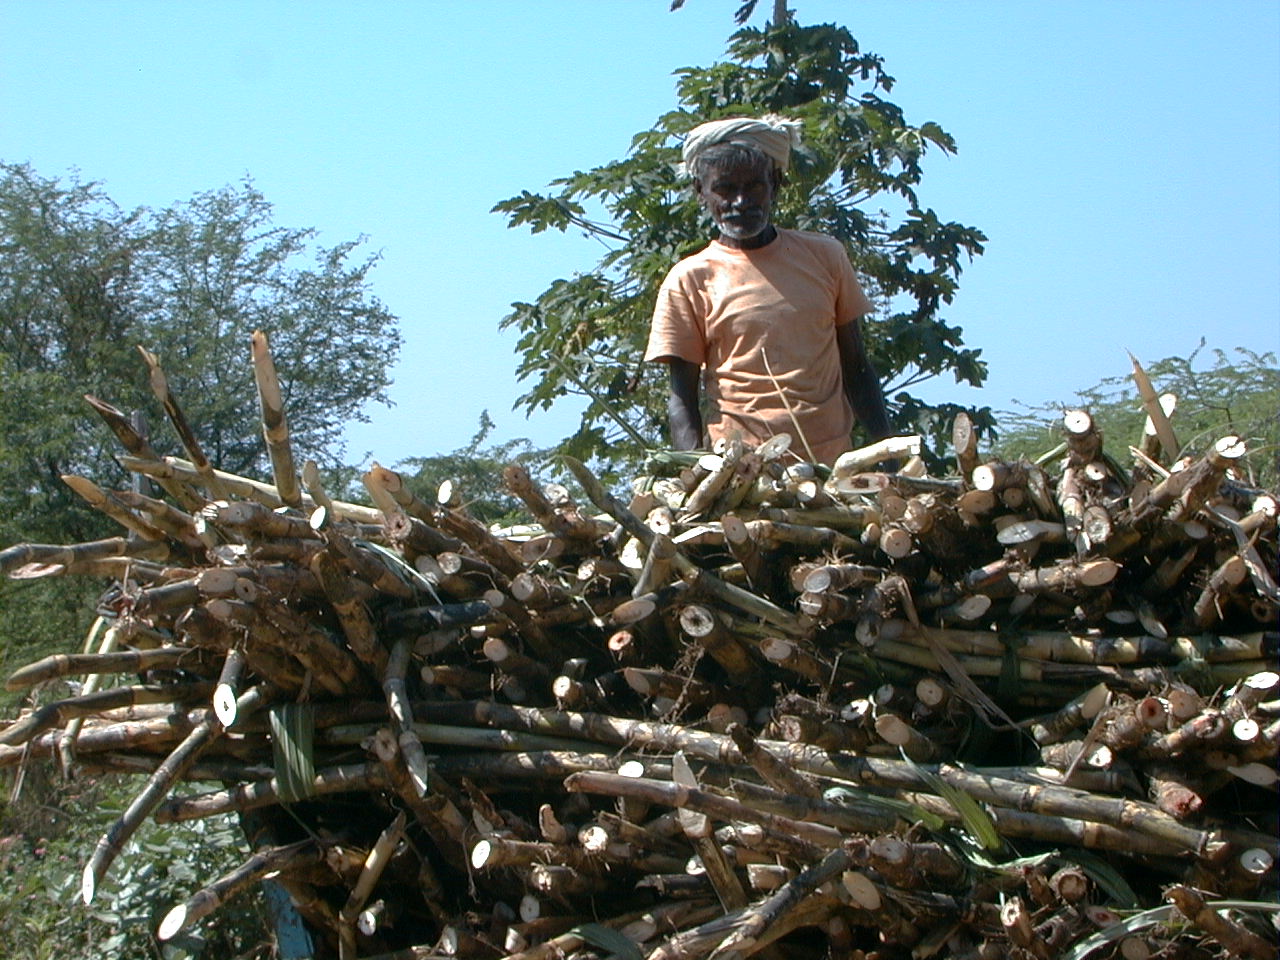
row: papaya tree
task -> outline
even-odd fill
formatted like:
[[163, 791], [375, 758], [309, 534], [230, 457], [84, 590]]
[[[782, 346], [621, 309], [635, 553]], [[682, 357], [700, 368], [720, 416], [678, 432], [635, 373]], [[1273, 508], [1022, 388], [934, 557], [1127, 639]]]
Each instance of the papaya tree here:
[[[955, 141], [934, 121], [911, 126], [898, 107], [885, 98], [895, 84], [878, 55], [863, 51], [848, 29], [834, 25], [801, 26], [789, 21], [759, 29], [743, 28], [730, 38], [726, 59], [711, 66], [676, 70], [678, 104], [634, 137], [624, 158], [555, 180], [547, 193], [523, 192], [494, 206], [513, 227], [580, 232], [604, 244], [606, 251], [593, 268], [572, 277], [556, 279], [532, 301], [516, 303], [501, 325], [519, 331], [517, 375], [530, 384], [516, 405], [533, 412], [574, 394], [587, 400], [578, 431], [561, 445], [567, 453], [616, 461], [638, 456], [643, 449], [665, 446], [665, 368], [641, 362], [656, 291], [672, 264], [708, 243], [711, 229], [679, 168], [681, 138], [698, 123], [721, 117], [777, 113], [802, 122], [802, 141], [774, 208], [778, 225], [826, 233], [842, 240], [877, 310], [865, 325], [870, 359], [881, 376], [893, 426], [932, 437], [938, 450], [958, 405], [925, 403], [909, 391], [923, 380], [944, 374], [976, 387], [986, 378], [980, 351], [964, 346], [961, 329], [947, 322], [942, 313], [955, 296], [963, 264], [983, 251], [984, 235], [975, 228], [946, 220], [921, 202], [918, 192], [926, 150], [953, 153]], [[969, 411], [981, 429], [991, 429], [989, 409]]]

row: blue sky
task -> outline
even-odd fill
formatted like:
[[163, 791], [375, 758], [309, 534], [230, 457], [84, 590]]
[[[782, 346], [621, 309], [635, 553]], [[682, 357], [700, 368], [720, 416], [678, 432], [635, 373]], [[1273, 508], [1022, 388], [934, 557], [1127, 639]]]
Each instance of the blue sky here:
[[[277, 224], [316, 228], [327, 245], [362, 235], [383, 258], [372, 274], [373, 293], [400, 317], [406, 344], [394, 373], [393, 409], [371, 406], [372, 423], [350, 428], [346, 457], [391, 463], [465, 446], [486, 407], [498, 425], [495, 440], [522, 436], [550, 444], [577, 423], [573, 407], [528, 418], [510, 410], [516, 395], [514, 338], [496, 330], [511, 301], [533, 298], [553, 280], [593, 266], [600, 249], [588, 239], [512, 231], [490, 209], [496, 201], [624, 154], [631, 136], [675, 103], [673, 70], [721, 58], [739, 0], [692, 0], [672, 14], [667, 0], [476, 0], [452, 2], [0, 0], [0, 158], [56, 178], [75, 168], [125, 206], [162, 206], [249, 176], [275, 207]], [[891, 96], [913, 124], [935, 119], [958, 140], [958, 156], [930, 155], [920, 199], [943, 217], [977, 226], [989, 236], [988, 252], [966, 268], [957, 300], [944, 314], [991, 365], [987, 387], [979, 392], [936, 381], [923, 395], [1008, 409], [1018, 402], [1072, 401], [1074, 391], [1127, 370], [1126, 348], [1148, 361], [1188, 351], [1204, 336], [1213, 347], [1280, 350], [1280, 4], [1266, 0], [791, 0], [801, 23], [839, 22], [898, 79]]]

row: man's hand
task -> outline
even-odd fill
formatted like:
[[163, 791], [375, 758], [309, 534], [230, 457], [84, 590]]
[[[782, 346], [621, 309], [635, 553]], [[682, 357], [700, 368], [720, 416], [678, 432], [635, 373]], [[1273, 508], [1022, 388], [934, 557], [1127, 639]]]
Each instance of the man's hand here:
[[670, 393], [668, 403], [669, 426], [672, 446], [678, 450], [692, 450], [700, 447], [703, 426], [699, 408], [699, 391], [700, 365], [673, 356], [667, 360], [670, 373]]

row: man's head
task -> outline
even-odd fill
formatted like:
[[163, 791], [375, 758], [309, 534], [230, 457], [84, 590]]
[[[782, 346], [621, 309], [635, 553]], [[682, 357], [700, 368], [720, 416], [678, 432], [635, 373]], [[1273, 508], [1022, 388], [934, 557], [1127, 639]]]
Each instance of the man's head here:
[[781, 173], [765, 154], [755, 148], [739, 144], [719, 144], [709, 148], [696, 159], [693, 170], [695, 191], [719, 230], [722, 240], [733, 244], [759, 237], [768, 227], [775, 195], [781, 180]]
[[788, 163], [791, 148], [799, 142], [799, 123], [770, 115], [760, 118], [731, 118], [705, 123], [693, 129], [686, 138], [683, 149], [684, 170], [694, 179], [694, 188], [727, 242], [736, 243], [759, 237], [768, 227], [774, 197]]

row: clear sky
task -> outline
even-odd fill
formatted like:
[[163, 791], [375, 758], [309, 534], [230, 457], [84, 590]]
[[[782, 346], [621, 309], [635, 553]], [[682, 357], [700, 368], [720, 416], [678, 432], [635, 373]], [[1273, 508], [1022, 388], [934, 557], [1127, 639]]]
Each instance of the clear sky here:
[[[739, 0], [692, 0], [672, 14], [668, 0], [307, 0], [0, 0], [0, 158], [57, 178], [75, 167], [124, 206], [161, 207], [248, 176], [274, 205], [278, 225], [317, 228], [325, 245], [364, 235], [383, 259], [372, 274], [373, 292], [401, 321], [405, 344], [391, 392], [395, 408], [370, 407], [371, 424], [351, 428], [345, 457], [391, 463], [465, 446], [485, 408], [497, 422], [496, 441], [520, 436], [550, 444], [576, 425], [574, 408], [526, 418], [510, 409], [518, 393], [512, 337], [496, 330], [511, 301], [532, 299], [553, 280], [593, 266], [600, 248], [586, 238], [511, 231], [490, 209], [496, 201], [623, 155], [632, 135], [675, 104], [673, 70], [721, 58]], [[938, 382], [921, 394], [1006, 409], [1020, 402], [1072, 401], [1074, 391], [1128, 370], [1126, 348], [1148, 361], [1192, 350], [1202, 336], [1217, 347], [1280, 350], [1280, 2], [1261, 0], [791, 0], [800, 23], [837, 22], [847, 26], [899, 81], [890, 96], [913, 124], [935, 119], [958, 140], [958, 156], [930, 155], [920, 202], [988, 234], [988, 252], [965, 269], [957, 301], [943, 314], [990, 363], [988, 386], [977, 392]]]

